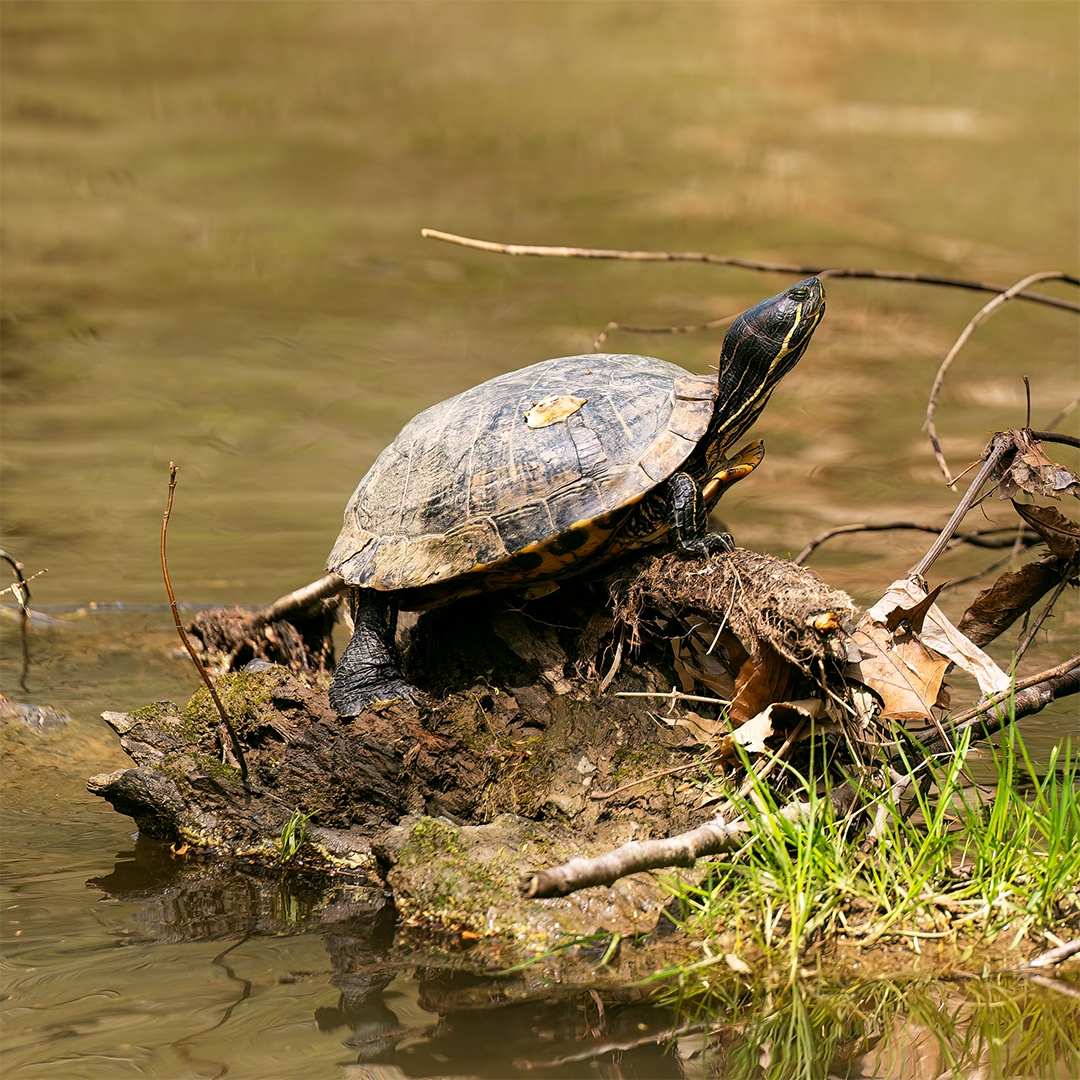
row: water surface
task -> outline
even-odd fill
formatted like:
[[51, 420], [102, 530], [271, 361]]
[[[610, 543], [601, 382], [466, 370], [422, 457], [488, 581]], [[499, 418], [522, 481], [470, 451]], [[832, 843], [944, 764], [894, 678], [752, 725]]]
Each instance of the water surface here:
[[[587, 994], [499, 1015], [515, 1054], [487, 1050], [460, 1015], [434, 1036], [451, 1009], [414, 967], [390, 970], [378, 991], [343, 990], [316, 899], [288, 886], [277, 901], [238, 902], [239, 879], [180, 888], [166, 852], [134, 854], [133, 825], [84, 793], [85, 776], [126, 764], [98, 713], [190, 694], [196, 681], [176, 652], [158, 568], [158, 536], [170, 460], [181, 468], [169, 542], [173, 582], [184, 604], [263, 604], [319, 575], [347, 497], [377, 452], [415, 411], [484, 378], [543, 358], [586, 351], [609, 319], [647, 326], [689, 325], [741, 310], [788, 280], [729, 269], [501, 259], [420, 239], [424, 225], [513, 242], [709, 251], [816, 265], [874, 265], [1012, 282], [1035, 270], [1077, 268], [1078, 10], [1072, 3], [743, 3], [107, 3], [3, 5], [3, 544], [34, 573], [34, 604], [52, 619], [31, 625], [25, 672], [15, 621], [1, 617], [3, 693], [71, 717], [43, 733], [4, 723], [5, 1076], [46, 1077], [360, 1076], [358, 1061], [382, 1061], [387, 1075], [504, 1075], [554, 1041], [679, 1020], [612, 1009], [605, 1021]], [[933, 465], [922, 423], [929, 387], [940, 360], [984, 297], [894, 284], [832, 281], [829, 312], [806, 359], [777, 391], [757, 430], [768, 441], [767, 463], [722, 509], [741, 544], [789, 556], [823, 528], [852, 521], [943, 521], [954, 502]], [[1077, 395], [1078, 319], [1061, 311], [1014, 303], [979, 330], [950, 375], [937, 418], [954, 471], [976, 459], [990, 431], [1025, 421], [1024, 375], [1031, 377], [1033, 425], [1046, 426]], [[927, 537], [894, 533], [836, 541], [812, 563], [833, 583], [869, 601], [922, 554]], [[722, 1067], [678, 1040], [619, 1052], [644, 1076], [710, 1075]], [[707, 370], [720, 345], [719, 334], [610, 339], [609, 345]], [[1076, 650], [1076, 607], [1061, 611], [1023, 670], [1048, 666]], [[1038, 755], [1077, 728], [1073, 707], [1047, 711], [1024, 726]], [[940, 577], [960, 578], [989, 564], [986, 555], [961, 551], [939, 564]], [[1014, 1058], [999, 1074], [1051, 1075], [1054, 1066]], [[562, 1062], [550, 1075], [594, 1075], [590, 1062]], [[616, 1069], [614, 1050], [591, 1060]], [[1076, 411], [1058, 423], [1076, 434]]]

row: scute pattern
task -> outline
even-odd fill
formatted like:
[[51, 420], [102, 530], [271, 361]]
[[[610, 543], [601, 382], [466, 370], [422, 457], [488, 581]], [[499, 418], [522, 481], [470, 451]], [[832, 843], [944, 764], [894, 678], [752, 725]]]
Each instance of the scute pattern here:
[[[343, 528], [327, 565], [351, 583], [385, 590], [424, 589], [463, 575], [490, 585], [531, 580], [575, 563], [605, 541], [620, 513], [679, 468], [706, 433], [718, 390], [714, 377], [692, 375], [665, 361], [643, 356], [592, 354], [545, 361], [498, 377], [428, 409], [416, 416], [374, 463], [347, 505]], [[553, 394], [586, 398], [586, 403], [564, 421], [537, 428], [527, 426], [525, 412]]]

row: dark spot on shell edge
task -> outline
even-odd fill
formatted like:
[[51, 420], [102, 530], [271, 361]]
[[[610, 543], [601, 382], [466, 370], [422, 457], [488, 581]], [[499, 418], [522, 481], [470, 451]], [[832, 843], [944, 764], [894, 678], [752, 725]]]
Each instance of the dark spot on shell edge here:
[[535, 570], [542, 565], [544, 561], [544, 557], [542, 552], [525, 550], [511, 557], [511, 561], [516, 567], [524, 571], [530, 571]]
[[590, 539], [590, 530], [585, 527], [572, 527], [553, 538], [548, 546], [551, 553], [557, 556], [574, 552], [581, 548]]

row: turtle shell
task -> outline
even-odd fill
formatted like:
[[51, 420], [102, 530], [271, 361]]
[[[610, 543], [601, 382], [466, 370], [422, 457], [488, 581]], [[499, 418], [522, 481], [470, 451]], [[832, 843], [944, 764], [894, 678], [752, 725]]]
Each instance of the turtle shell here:
[[403, 607], [422, 607], [449, 597], [562, 576], [598, 552], [613, 553], [612, 539], [630, 509], [688, 459], [708, 429], [718, 392], [716, 377], [693, 375], [667, 361], [638, 355], [591, 354], [544, 361], [485, 382], [418, 414], [379, 456], [350, 499], [328, 567], [354, 586], [417, 593], [399, 598]]

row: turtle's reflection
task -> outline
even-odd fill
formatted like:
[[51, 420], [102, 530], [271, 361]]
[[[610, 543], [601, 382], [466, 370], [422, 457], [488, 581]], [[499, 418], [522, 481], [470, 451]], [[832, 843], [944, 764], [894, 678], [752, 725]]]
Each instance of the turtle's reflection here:
[[[665, 1012], [643, 1004], [639, 991], [560, 990], [540, 982], [539, 975], [489, 976], [424, 964], [431, 958], [394, 948], [396, 912], [386, 890], [343, 884], [334, 885], [220, 864], [177, 859], [167, 845], [140, 837], [134, 851], [122, 853], [112, 872], [87, 883], [115, 898], [139, 902], [136, 933], [124, 935], [126, 944], [241, 939], [229, 951], [256, 937], [319, 934], [333, 969], [329, 981], [340, 992], [336, 1005], [316, 1008], [314, 1017], [318, 1031], [338, 1038], [354, 1055], [344, 1067], [346, 1077], [445, 1076], [514, 1077], [543, 1067], [545, 1076], [568, 1077], [582, 1075], [683, 1077], [677, 1054], [656, 1039], [673, 1021]], [[294, 972], [282, 971], [281, 981], [296, 981]]]

